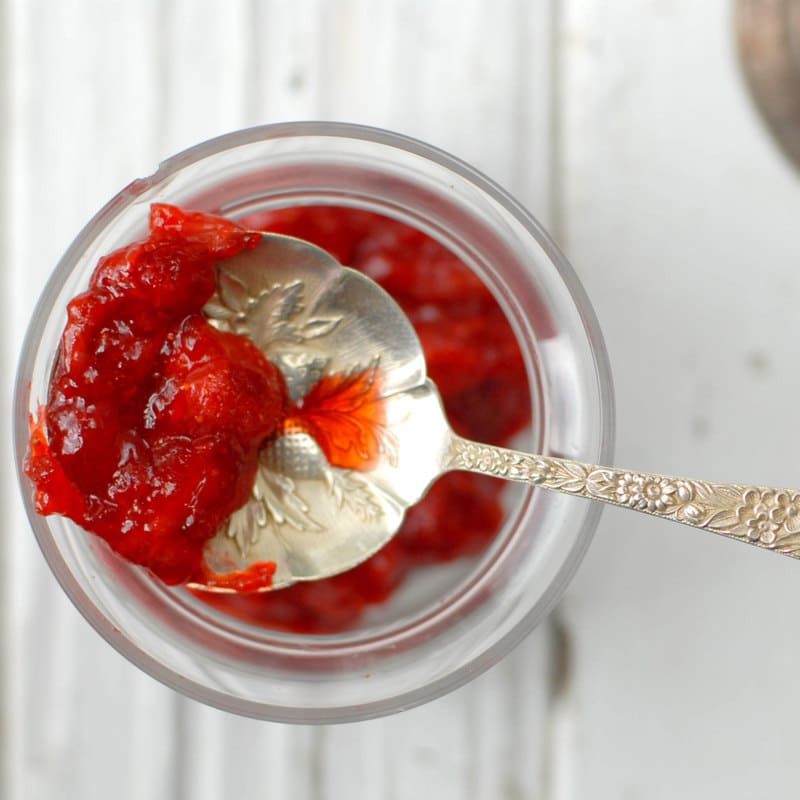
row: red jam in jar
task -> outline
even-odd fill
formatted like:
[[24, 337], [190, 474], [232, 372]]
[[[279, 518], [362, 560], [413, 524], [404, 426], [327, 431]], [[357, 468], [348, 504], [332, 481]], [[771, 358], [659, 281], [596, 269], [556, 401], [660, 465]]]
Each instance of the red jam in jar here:
[[265, 593], [253, 593], [270, 582], [274, 564], [257, 564], [247, 571], [223, 577], [209, 573], [201, 555], [206, 542], [250, 494], [261, 446], [288, 426], [300, 426], [315, 438], [333, 466], [368, 470], [371, 457], [348, 446], [346, 426], [334, 431], [332, 422], [357, 394], [364, 420], [379, 414], [379, 375], [325, 376], [303, 399], [302, 408], [290, 406], [282, 374], [248, 339], [213, 328], [201, 313], [214, 291], [216, 264], [258, 244], [257, 229], [296, 236], [326, 249], [341, 263], [360, 270], [384, 287], [405, 311], [421, 339], [430, 376], [439, 387], [449, 419], [457, 434], [504, 446], [530, 423], [530, 399], [521, 352], [508, 322], [488, 289], [457, 257], [431, 237], [399, 221], [365, 211], [333, 206], [296, 207], [252, 216], [241, 225], [210, 215], [154, 204], [148, 237], [100, 259], [87, 291], [71, 301], [46, 401], [32, 423], [26, 471], [35, 484], [36, 509], [43, 514], [60, 513], [103, 538], [123, 557], [150, 570], [167, 583], [199, 582], [237, 590], [234, 594], [195, 593], [221, 611], [260, 626], [307, 633], [329, 633], [352, 627], [368, 607], [386, 601], [414, 566], [446, 562], [481, 551], [502, 526], [501, 488], [493, 478], [454, 472], [437, 481], [425, 498], [409, 510], [400, 531], [388, 545], [360, 566], [338, 576]]

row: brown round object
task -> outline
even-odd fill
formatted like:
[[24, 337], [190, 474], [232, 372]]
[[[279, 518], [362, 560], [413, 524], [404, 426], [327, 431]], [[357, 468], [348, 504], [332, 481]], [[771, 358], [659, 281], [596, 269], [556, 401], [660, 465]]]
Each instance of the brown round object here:
[[771, 131], [786, 154], [800, 167], [800, 0], [736, 0], [736, 25], [739, 53], [743, 69], [753, 97]]

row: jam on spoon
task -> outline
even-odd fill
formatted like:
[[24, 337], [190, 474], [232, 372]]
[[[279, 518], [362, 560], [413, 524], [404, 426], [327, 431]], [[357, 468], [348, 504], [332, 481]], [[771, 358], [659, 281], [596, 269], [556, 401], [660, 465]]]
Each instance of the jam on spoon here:
[[92, 276], [88, 290], [68, 303], [68, 319], [53, 368], [48, 397], [32, 424], [26, 471], [36, 484], [36, 508], [42, 514], [61, 513], [106, 540], [115, 551], [170, 584], [190, 582], [219, 590], [250, 591], [270, 585], [276, 565], [269, 561], [251, 564], [240, 570], [213, 571], [203, 559], [204, 544], [251, 495], [261, 448], [283, 430], [307, 431], [316, 437], [329, 463], [355, 469], [368, 467], [375, 458], [369, 432], [381, 423], [380, 378], [377, 368], [323, 376], [298, 404], [292, 403], [281, 371], [246, 337], [211, 325], [203, 309], [218, 289], [218, 264], [257, 245], [261, 237], [227, 220], [157, 204], [151, 209], [149, 237], [102, 258]]

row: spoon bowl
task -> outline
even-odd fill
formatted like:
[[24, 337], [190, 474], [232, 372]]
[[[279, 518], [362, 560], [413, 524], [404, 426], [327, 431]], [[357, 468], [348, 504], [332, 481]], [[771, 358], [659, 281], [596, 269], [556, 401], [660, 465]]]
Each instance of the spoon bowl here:
[[[370, 374], [380, 381], [381, 421], [364, 434], [377, 438], [377, 457], [348, 468], [331, 465], [310, 432], [291, 425], [263, 448], [251, 498], [205, 547], [205, 562], [217, 575], [242, 570], [262, 561], [276, 564], [270, 590], [299, 581], [325, 578], [356, 566], [385, 545], [399, 529], [406, 509], [419, 500], [439, 473], [451, 436], [436, 388], [427, 380], [421, 343], [406, 316], [382, 288], [361, 273], [342, 266], [324, 250], [304, 241], [276, 234], [264, 234], [259, 246], [225, 262], [218, 272], [217, 291], [204, 311], [218, 328], [248, 336], [283, 372], [291, 401], [299, 403], [322, 377]], [[224, 592], [233, 590], [192, 583], [192, 587]]]

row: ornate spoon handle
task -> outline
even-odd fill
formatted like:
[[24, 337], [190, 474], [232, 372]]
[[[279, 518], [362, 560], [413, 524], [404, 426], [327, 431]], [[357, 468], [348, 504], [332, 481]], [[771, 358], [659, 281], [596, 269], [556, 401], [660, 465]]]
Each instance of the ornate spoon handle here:
[[449, 470], [465, 470], [530, 484], [635, 510], [713, 532], [740, 541], [800, 559], [800, 491], [684, 479], [585, 464], [570, 460], [537, 455], [471, 442], [454, 435], [443, 466]]

